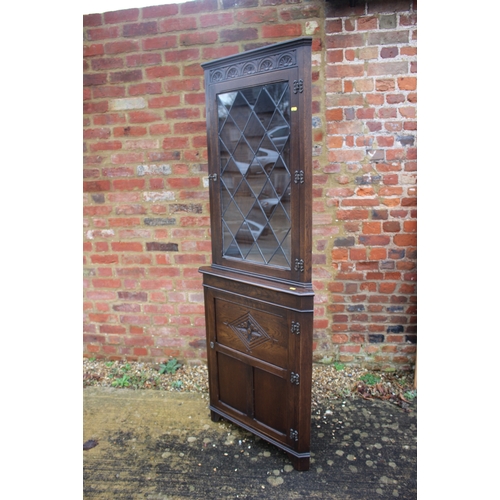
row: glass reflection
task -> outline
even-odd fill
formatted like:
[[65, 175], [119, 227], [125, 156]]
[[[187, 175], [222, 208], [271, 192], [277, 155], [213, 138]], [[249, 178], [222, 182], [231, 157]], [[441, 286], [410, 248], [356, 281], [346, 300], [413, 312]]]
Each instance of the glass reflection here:
[[219, 148], [221, 184], [223, 255], [261, 264], [290, 268], [291, 255], [290, 236], [290, 207], [291, 177], [289, 167], [290, 135], [290, 103], [288, 82], [280, 82], [217, 95]]

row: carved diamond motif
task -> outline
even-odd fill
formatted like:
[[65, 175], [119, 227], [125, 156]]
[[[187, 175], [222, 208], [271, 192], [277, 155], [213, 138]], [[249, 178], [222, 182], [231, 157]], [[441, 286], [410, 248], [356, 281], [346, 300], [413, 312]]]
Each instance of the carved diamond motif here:
[[272, 339], [271, 338], [252, 316], [250, 313], [248, 313], [228, 324], [228, 325], [243, 343], [248, 351]]

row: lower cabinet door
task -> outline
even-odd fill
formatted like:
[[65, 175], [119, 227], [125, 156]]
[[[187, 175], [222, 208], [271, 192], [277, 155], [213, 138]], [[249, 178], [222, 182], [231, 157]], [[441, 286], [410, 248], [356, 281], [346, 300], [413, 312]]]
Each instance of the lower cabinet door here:
[[[312, 315], [248, 296], [206, 286], [205, 296], [210, 397], [210, 406], [213, 420], [223, 417], [278, 446], [288, 453], [295, 468], [299, 470], [308, 470], [310, 453], [309, 443], [310, 435], [310, 360], [306, 362], [311, 352], [301, 346], [312, 344], [310, 336], [307, 332], [312, 330]], [[299, 334], [298, 319], [303, 326]], [[273, 298], [279, 303], [280, 295]]]
[[288, 444], [288, 433], [293, 415], [290, 411], [290, 385], [288, 372], [289, 352], [288, 311], [274, 306], [259, 304], [247, 299], [237, 299], [225, 294], [213, 298], [215, 313], [214, 330], [210, 335], [213, 346], [209, 352], [211, 376], [211, 405], [274, 440], [284, 444]]

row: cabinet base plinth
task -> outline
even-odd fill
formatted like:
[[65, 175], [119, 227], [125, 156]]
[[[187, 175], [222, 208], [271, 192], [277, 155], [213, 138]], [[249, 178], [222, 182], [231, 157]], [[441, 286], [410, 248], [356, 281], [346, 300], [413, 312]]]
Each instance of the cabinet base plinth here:
[[221, 418], [221, 416], [217, 413], [212, 410], [211, 411], [211, 420], [214, 422], [219, 422]]
[[310, 457], [298, 457], [288, 453], [288, 455], [290, 459], [295, 470], [300, 471], [308, 471], [310, 466]]

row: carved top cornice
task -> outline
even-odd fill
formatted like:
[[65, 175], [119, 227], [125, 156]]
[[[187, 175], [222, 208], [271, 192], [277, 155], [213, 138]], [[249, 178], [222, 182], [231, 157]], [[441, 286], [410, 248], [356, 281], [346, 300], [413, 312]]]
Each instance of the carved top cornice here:
[[256, 74], [269, 72], [281, 69], [297, 66], [296, 55], [296, 51], [293, 50], [271, 55], [221, 67], [209, 71], [209, 83], [219, 83], [227, 80], [231, 80]]
[[267, 52], [265, 47], [261, 48], [209, 62], [202, 65], [206, 72], [206, 83], [210, 85], [245, 77], [295, 67], [298, 65], [296, 49], [297, 45], [311, 44], [311, 38], [301, 38], [290, 41], [272, 45]]

